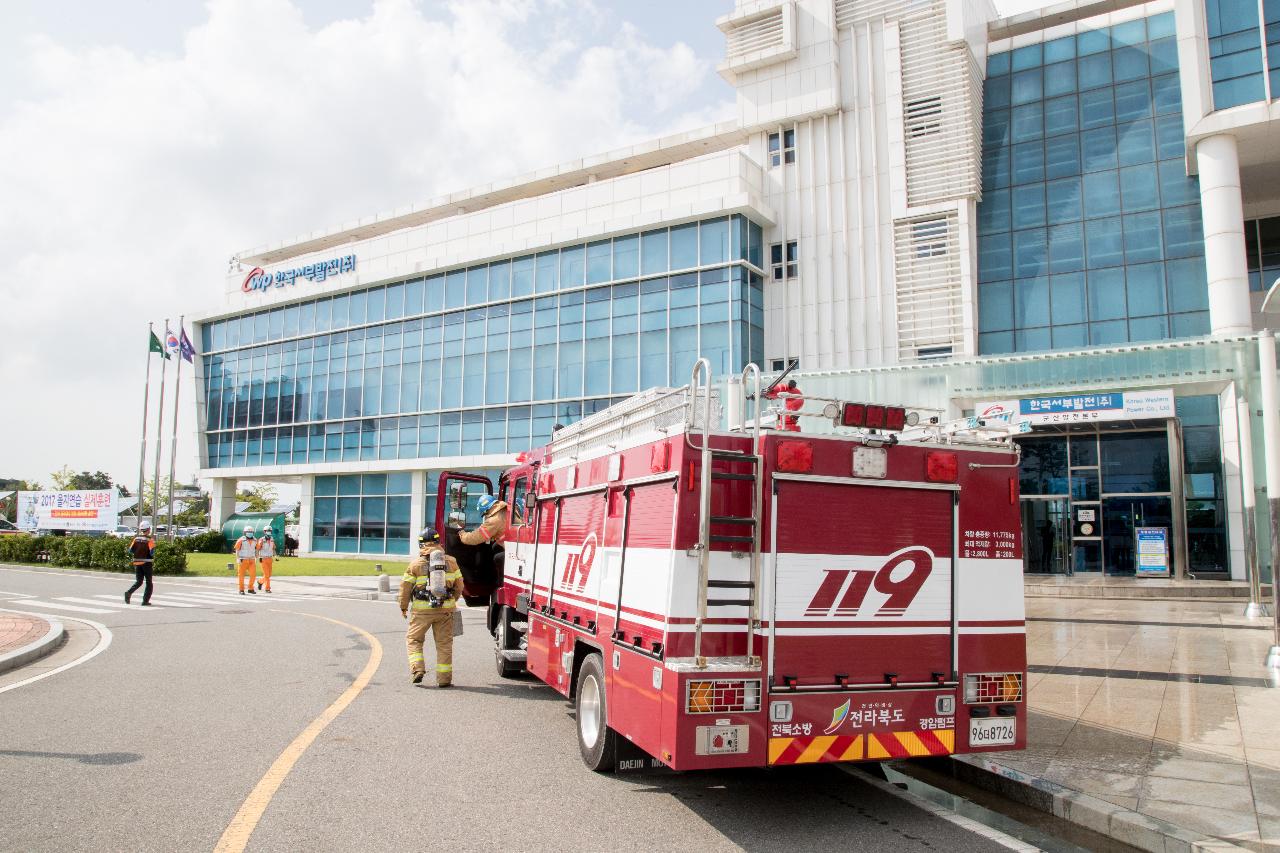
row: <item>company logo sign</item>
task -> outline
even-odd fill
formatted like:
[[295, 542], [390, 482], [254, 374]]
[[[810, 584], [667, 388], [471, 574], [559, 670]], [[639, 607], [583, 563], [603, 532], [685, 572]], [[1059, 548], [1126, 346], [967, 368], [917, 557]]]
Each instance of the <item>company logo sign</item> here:
[[592, 569], [597, 550], [598, 541], [596, 535], [593, 531], [587, 537], [578, 553], [569, 555], [564, 570], [560, 586], [565, 589], [575, 589], [580, 592], [585, 589]]
[[[824, 578], [805, 609], [805, 617], [902, 617], [911, 605], [933, 570], [934, 553], [923, 546], [912, 546], [891, 554], [880, 569], [826, 569]], [[873, 611], [863, 613], [863, 606], [869, 592], [873, 588], [887, 598]]]
[[274, 273], [265, 272], [262, 268], [256, 267], [247, 274], [242, 284], [242, 292], [249, 293], [266, 290], [273, 286], [280, 287], [293, 284], [300, 278], [316, 282], [322, 282], [331, 276], [335, 276], [354, 271], [356, 266], [356, 255], [351, 254], [291, 269], [278, 270]]

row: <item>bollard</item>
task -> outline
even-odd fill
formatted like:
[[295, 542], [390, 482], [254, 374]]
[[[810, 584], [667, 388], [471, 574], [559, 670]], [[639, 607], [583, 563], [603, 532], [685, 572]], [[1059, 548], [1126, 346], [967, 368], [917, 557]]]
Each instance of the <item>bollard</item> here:
[[234, 571], [235, 567], [233, 562], [228, 562], [226, 565], [226, 569], [229, 571]]
[[390, 592], [390, 576], [384, 573], [383, 568], [381, 564], [374, 564], [378, 574], [378, 592]]

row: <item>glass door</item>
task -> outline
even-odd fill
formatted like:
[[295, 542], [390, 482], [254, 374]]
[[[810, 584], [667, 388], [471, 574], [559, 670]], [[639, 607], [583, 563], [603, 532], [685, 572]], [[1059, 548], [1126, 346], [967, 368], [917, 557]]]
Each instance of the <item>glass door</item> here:
[[1070, 505], [1067, 498], [1024, 498], [1021, 503], [1024, 544], [1024, 560], [1025, 572], [1043, 574], [1070, 574], [1070, 560], [1071, 538]]

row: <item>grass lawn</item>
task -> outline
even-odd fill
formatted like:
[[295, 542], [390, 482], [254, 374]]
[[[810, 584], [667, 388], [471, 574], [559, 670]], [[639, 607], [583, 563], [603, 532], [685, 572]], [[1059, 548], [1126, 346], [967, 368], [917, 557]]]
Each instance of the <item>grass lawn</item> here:
[[[352, 559], [277, 557], [273, 563], [272, 577], [303, 576], [335, 576], [374, 575], [375, 560]], [[187, 557], [187, 575], [219, 577], [235, 577], [235, 572], [226, 570], [227, 562], [235, 562], [231, 554], [189, 553]], [[401, 562], [380, 561], [386, 574], [402, 575], [408, 560]]]

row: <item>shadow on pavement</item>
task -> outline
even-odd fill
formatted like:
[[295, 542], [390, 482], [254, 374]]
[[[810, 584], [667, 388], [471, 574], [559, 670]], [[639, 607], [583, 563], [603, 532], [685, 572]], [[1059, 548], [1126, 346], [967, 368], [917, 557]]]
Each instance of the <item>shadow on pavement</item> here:
[[58, 758], [74, 760], [82, 764], [107, 766], [131, 763], [141, 760], [143, 756], [137, 753], [123, 752], [112, 752], [92, 754], [66, 753], [39, 751], [11, 750], [0, 750], [0, 756], [28, 757], [33, 758]]

